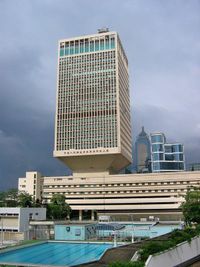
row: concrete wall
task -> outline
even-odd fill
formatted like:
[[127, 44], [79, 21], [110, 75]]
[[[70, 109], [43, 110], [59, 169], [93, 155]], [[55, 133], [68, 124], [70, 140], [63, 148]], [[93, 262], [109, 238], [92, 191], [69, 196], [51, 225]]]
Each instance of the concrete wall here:
[[80, 241], [86, 240], [94, 236], [94, 226], [92, 225], [73, 225], [70, 224], [66, 225], [55, 225], [55, 240], [71, 240]]
[[154, 256], [150, 255], [146, 262], [145, 267], [172, 267], [176, 266], [193, 258], [199, 255], [200, 253], [200, 237], [196, 237], [192, 239], [191, 243], [185, 242], [182, 243], [174, 248], [158, 254]]
[[20, 212], [19, 227], [19, 231], [22, 232], [27, 231], [29, 228], [29, 221], [32, 220], [46, 220], [46, 208], [20, 208]]

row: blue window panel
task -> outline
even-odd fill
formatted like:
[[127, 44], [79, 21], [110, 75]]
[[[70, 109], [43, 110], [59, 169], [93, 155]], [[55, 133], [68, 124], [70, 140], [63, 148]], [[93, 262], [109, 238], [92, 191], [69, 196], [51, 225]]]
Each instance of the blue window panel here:
[[160, 170], [160, 163], [158, 162], [154, 162], [153, 165], [153, 170], [157, 170], [156, 171]]
[[100, 41], [100, 50], [104, 50], [104, 42], [102, 41]]
[[64, 56], [64, 49], [62, 47], [60, 50], [60, 56]]
[[95, 51], [99, 51], [99, 41], [95, 41]]
[[153, 144], [152, 147], [152, 151], [155, 152], [163, 152], [163, 145], [161, 144]]
[[94, 50], [94, 42], [91, 42], [90, 45], [90, 52], [93, 52]]
[[85, 46], [85, 52], [89, 52], [89, 43], [86, 43]]
[[153, 160], [156, 161], [163, 160], [163, 153], [153, 153]]
[[115, 47], [115, 40], [111, 39], [111, 49], [114, 49]]
[[174, 154], [165, 154], [165, 160], [169, 161], [173, 161], [174, 159]]
[[174, 160], [177, 161], [183, 161], [183, 154], [181, 153], [176, 153], [178, 154], [173, 154], [174, 156]]
[[170, 145], [165, 145], [165, 153], [172, 153], [172, 146]]
[[69, 48], [65, 48], [65, 55], [69, 55]]
[[75, 54], [78, 54], [79, 52], [79, 46], [75, 46]]
[[84, 47], [82, 43], [80, 46], [80, 53], [84, 53]]
[[71, 47], [70, 48], [70, 55], [74, 54], [74, 46], [73, 46]]
[[105, 45], [105, 49], [110, 49], [109, 40], [106, 40]]
[[154, 143], [163, 143], [163, 136], [161, 135], [154, 135], [152, 136], [151, 137], [151, 142]]
[[179, 144], [175, 144], [177, 145], [173, 145], [172, 148], [173, 152], [183, 152], [183, 146]]

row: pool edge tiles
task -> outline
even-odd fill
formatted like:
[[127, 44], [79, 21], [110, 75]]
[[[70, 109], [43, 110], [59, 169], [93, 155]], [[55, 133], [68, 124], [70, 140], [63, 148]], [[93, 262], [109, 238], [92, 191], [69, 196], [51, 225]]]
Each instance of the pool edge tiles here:
[[9, 250], [3, 251], [0, 255], [0, 265], [12, 265], [28, 266], [61, 267], [76, 266], [82, 264], [98, 261], [104, 254], [107, 250], [113, 248], [113, 244], [104, 244], [96, 242], [92, 244], [87, 242], [76, 244], [78, 243], [60, 242], [53, 242], [41, 242], [33, 245], [37, 246], [21, 246], [15, 249]]

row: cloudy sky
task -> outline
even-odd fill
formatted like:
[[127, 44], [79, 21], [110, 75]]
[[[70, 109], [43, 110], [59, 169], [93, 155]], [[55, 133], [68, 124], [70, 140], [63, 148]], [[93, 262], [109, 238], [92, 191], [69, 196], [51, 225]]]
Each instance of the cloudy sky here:
[[194, 162], [200, 162], [200, 0], [175, 0], [171, 1], [159, 0], [37, 0], [20, 0], [16, 1], [0, 0], [0, 191], [17, 185], [17, 179], [24, 176], [27, 170], [38, 170], [45, 175], [54, 175], [65, 174], [67, 170], [62, 164], [52, 157], [54, 133], [54, 124], [56, 81], [57, 45], [59, 39], [95, 33], [102, 25], [119, 32], [123, 44], [129, 60], [133, 134], [134, 139], [144, 124], [147, 133], [161, 131], [165, 133], [168, 141], [176, 141], [184, 143], [187, 163]]

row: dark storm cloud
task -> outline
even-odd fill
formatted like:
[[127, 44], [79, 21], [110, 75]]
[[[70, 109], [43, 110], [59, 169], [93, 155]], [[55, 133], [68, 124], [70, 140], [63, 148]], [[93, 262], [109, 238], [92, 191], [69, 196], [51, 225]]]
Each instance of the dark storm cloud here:
[[61, 0], [57, 1], [49, 0], [21, 0], [17, 1], [0, 1], [0, 134], [0, 189], [16, 186], [18, 176], [24, 176], [26, 170], [39, 170], [45, 175], [57, 175], [66, 173], [67, 169], [52, 156], [54, 136], [55, 93], [56, 89], [57, 43], [59, 39], [93, 33], [100, 27], [107, 26], [119, 33], [129, 60], [130, 76], [131, 103], [133, 116], [133, 137], [137, 136], [141, 126], [145, 126], [147, 132], [160, 131], [164, 132], [169, 140], [185, 143], [186, 158], [190, 161], [200, 161], [199, 149], [200, 145], [199, 95], [200, 73], [200, 35], [199, 31], [200, 23], [200, 2], [196, 0], [191, 1], [181, 0], [170, 1], [152, 0], [127, 0], [123, 1], [115, 0], [108, 1], [90, 0]]

